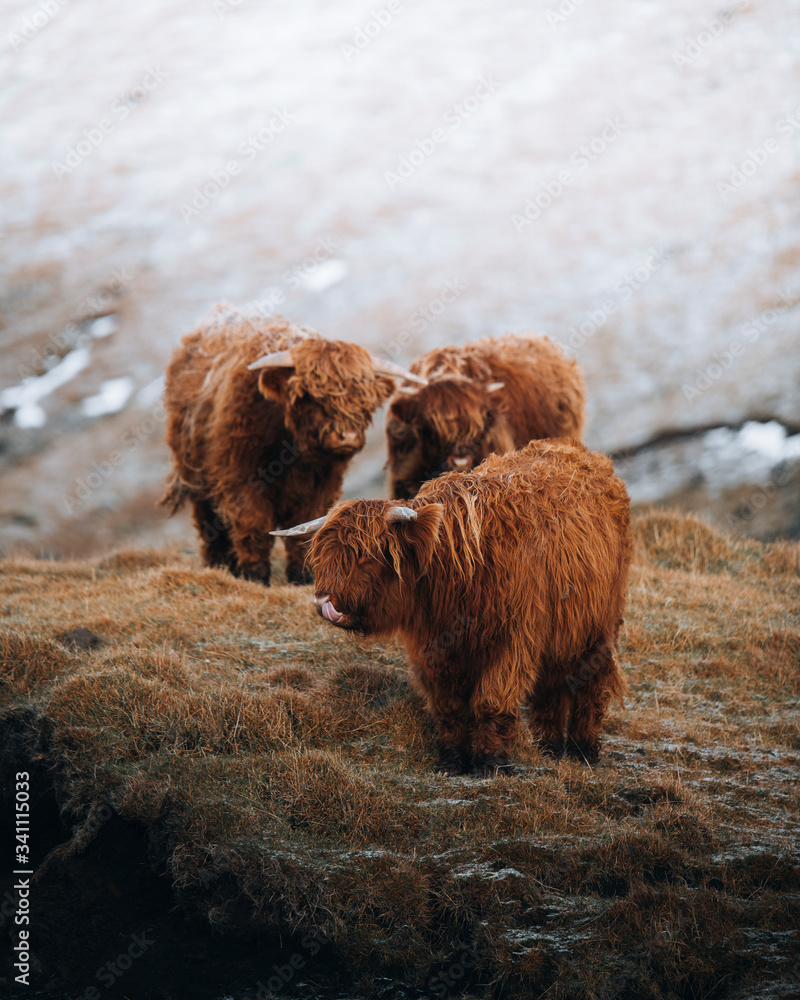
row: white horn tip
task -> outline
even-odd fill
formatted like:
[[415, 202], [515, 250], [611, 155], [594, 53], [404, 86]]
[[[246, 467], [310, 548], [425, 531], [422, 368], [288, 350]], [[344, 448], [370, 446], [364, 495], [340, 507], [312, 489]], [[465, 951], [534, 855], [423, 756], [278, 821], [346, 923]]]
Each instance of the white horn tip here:
[[249, 370], [256, 370], [268, 367], [274, 367], [293, 368], [294, 364], [291, 358], [291, 354], [289, 350], [269, 353], [259, 358], [247, 366]]
[[327, 515], [286, 529], [278, 529], [270, 531], [269, 534], [273, 536], [292, 537], [306, 537], [315, 534], [324, 524], [327, 519]]
[[405, 506], [392, 506], [387, 512], [387, 521], [390, 523], [402, 523], [417, 520], [417, 512], [410, 508]]
[[428, 383], [427, 379], [408, 371], [395, 363], [386, 360], [373, 357], [373, 363], [375, 371], [380, 374], [388, 375], [393, 378], [406, 380], [424, 387]]

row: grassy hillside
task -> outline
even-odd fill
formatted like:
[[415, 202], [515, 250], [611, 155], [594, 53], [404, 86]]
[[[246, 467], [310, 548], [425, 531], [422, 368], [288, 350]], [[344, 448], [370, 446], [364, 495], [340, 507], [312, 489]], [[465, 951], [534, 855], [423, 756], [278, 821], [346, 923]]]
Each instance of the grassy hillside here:
[[[144, 829], [152, 864], [169, 878], [181, 910], [237, 940], [317, 929], [326, 943], [318, 979], [335, 967], [359, 996], [401, 981], [425, 995], [547, 996], [549, 1000], [800, 996], [800, 861], [797, 820], [800, 791], [800, 546], [726, 539], [690, 518], [655, 514], [636, 521], [637, 552], [621, 655], [631, 689], [626, 706], [613, 709], [598, 767], [544, 760], [521, 731], [513, 776], [489, 780], [436, 776], [433, 730], [409, 682], [399, 646], [355, 640], [328, 627], [312, 613], [311, 588], [260, 587], [199, 566], [196, 557], [180, 553], [122, 552], [94, 563], [0, 562], [0, 703], [5, 776], [25, 763], [54, 794], [67, 840], [50, 859], [41, 885], [59, 865], [77, 864], [102, 830]], [[77, 626], [89, 628], [102, 642], [92, 650], [67, 649], [62, 637]], [[54, 977], [43, 938], [41, 975]], [[256, 994], [256, 976], [236, 987]]]

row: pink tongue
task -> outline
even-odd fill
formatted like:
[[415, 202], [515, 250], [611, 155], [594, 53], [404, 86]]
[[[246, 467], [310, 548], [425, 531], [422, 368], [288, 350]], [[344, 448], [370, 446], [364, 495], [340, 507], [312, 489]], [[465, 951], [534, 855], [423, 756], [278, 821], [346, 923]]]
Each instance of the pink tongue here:
[[333, 606], [332, 602], [328, 601], [323, 605], [322, 612], [324, 618], [333, 623], [338, 622], [343, 616]]

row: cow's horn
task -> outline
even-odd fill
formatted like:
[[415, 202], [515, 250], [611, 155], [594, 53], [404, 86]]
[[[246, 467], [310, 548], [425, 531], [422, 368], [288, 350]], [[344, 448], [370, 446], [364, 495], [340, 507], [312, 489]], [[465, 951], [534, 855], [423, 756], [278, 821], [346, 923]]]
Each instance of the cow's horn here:
[[405, 506], [391, 506], [387, 512], [387, 521], [390, 523], [396, 523], [414, 521], [417, 519], [417, 512], [410, 508]]
[[488, 384], [486, 388], [488, 393], [495, 392], [500, 390], [504, 387], [505, 383], [501, 381], [493, 382]]
[[390, 361], [376, 358], [373, 356], [373, 365], [376, 372], [382, 374], [388, 375], [400, 379], [404, 379], [415, 383], [419, 385], [424, 386], [428, 384], [427, 379], [406, 370]]
[[315, 519], [289, 528], [270, 531], [269, 534], [275, 536], [304, 537], [308, 537], [320, 530], [327, 520], [327, 515]]
[[263, 356], [249, 365], [247, 370], [253, 370], [271, 367], [291, 368], [295, 366], [289, 350], [285, 350], [268, 354]]

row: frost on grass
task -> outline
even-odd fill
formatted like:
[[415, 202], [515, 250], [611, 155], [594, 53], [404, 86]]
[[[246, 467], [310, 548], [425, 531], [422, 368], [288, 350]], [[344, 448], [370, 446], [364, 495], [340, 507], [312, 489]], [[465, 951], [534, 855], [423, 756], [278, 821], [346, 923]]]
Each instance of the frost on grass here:
[[[345, 967], [366, 976], [402, 978], [422, 986], [468, 952], [470, 984], [521, 996], [583, 997], [629, 995], [710, 997], [723, 979], [730, 996], [743, 996], [789, 974], [798, 948], [800, 870], [795, 837], [800, 769], [798, 546], [730, 539], [691, 519], [663, 513], [636, 521], [637, 553], [621, 653], [631, 688], [626, 708], [612, 713], [598, 767], [543, 760], [521, 728], [512, 775], [491, 781], [435, 775], [434, 731], [408, 678], [402, 650], [392, 642], [366, 643], [329, 630], [310, 612], [307, 589], [261, 587], [197, 565], [179, 553], [122, 552], [93, 564], [8, 560], [0, 566], [2, 718], [9, 765], [28, 765], [39, 754], [43, 776], [59, 775], [55, 793], [68, 823], [80, 827], [103, 803], [151, 831], [155, 865], [168, 872], [180, 906], [226, 932], [320, 928]], [[102, 646], [81, 654], [65, 649], [59, 639], [79, 625], [102, 637]]]

